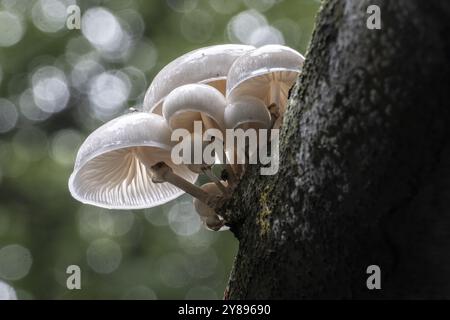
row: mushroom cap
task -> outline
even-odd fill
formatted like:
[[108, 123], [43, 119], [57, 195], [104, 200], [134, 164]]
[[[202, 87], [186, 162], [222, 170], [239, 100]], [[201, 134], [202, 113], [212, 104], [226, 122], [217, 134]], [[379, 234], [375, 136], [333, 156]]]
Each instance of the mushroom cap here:
[[182, 85], [192, 83], [203, 83], [208, 84], [216, 88], [225, 95], [226, 77], [230, 67], [236, 58], [256, 48], [255, 47], [246, 45], [230, 44], [225, 44], [201, 48], [187, 53], [177, 58], [167, 65], [156, 75], [146, 93], [144, 99], [143, 107], [145, 111], [161, 114], [162, 102], [169, 93], [176, 88]]
[[[194, 206], [196, 210], [200, 217], [208, 217], [215, 216], [217, 215], [215, 211], [210, 207], [203, 202], [199, 200], [196, 198], [194, 198], [193, 201]], [[200, 188], [212, 196], [220, 196], [223, 194], [222, 193], [218, 186], [213, 182], [209, 182], [202, 185]], [[226, 187], [227, 183], [225, 181], [221, 181]]]
[[223, 220], [220, 216], [216, 215], [215, 216], [201, 217], [201, 219], [204, 224], [208, 230], [215, 231], [222, 231], [229, 230], [229, 227], [224, 225], [223, 224]]
[[151, 173], [139, 159], [137, 153], [138, 147], [145, 151], [148, 156], [156, 163], [162, 161], [172, 167], [175, 173], [192, 183], [196, 181], [197, 175], [189, 170], [184, 166], [174, 166], [170, 159], [170, 154], [173, 143], [170, 139], [171, 133], [164, 119], [158, 115], [140, 112], [135, 112], [121, 116], [106, 123], [90, 134], [81, 146], [78, 152], [75, 163], [74, 170], [69, 179], [69, 189], [73, 197], [81, 202], [110, 209], [131, 209], [148, 208], [160, 205], [170, 201], [183, 194], [182, 190], [168, 183], [153, 183]]
[[[211, 230], [222, 231], [230, 229], [226, 226], [222, 226], [222, 218], [210, 207], [201, 201], [194, 197], [193, 202], [194, 206], [201, 219], [207, 228]], [[204, 184], [200, 187], [210, 195], [217, 196], [223, 195], [222, 193], [217, 185], [212, 182]], [[221, 181], [226, 187], [227, 183], [225, 181]]]
[[277, 83], [280, 85], [280, 101], [276, 104], [283, 105], [286, 103], [288, 94], [303, 66], [304, 58], [300, 53], [288, 47], [280, 45], [265, 45], [243, 55], [236, 60], [230, 68], [227, 79], [227, 86], [226, 93], [228, 101], [233, 101], [243, 95], [248, 95], [260, 98], [268, 105], [271, 103], [270, 98], [270, 88], [272, 84]]
[[259, 129], [269, 129], [271, 126], [271, 116], [264, 102], [260, 99], [250, 96], [243, 96], [231, 103], [225, 108], [224, 117], [225, 124], [227, 129], [234, 129], [239, 128], [246, 129], [250, 128]]
[[225, 96], [216, 89], [210, 86], [202, 84], [188, 84], [176, 88], [164, 99], [162, 113], [172, 131], [178, 128], [185, 128], [190, 132], [194, 132], [194, 121], [200, 121], [207, 122], [203, 128], [211, 126], [222, 130], [225, 128], [224, 119], [224, 112], [226, 104]]

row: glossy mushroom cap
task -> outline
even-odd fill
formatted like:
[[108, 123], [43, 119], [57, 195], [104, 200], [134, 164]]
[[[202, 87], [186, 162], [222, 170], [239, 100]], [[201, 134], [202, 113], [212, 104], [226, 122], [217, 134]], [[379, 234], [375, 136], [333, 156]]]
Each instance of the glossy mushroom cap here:
[[160, 205], [172, 200], [184, 193], [182, 190], [168, 183], [152, 183], [152, 174], [141, 161], [139, 154], [144, 152], [147, 159], [157, 163], [163, 161], [173, 168], [174, 172], [190, 182], [194, 182], [198, 176], [183, 166], [174, 166], [170, 160], [170, 152], [173, 144], [170, 140], [171, 133], [164, 119], [158, 115], [140, 112], [134, 112], [119, 117], [106, 123], [89, 135], [79, 149], [76, 160], [74, 170], [69, 179], [69, 188], [73, 197], [81, 202], [110, 209], [131, 209], [148, 208]]
[[186, 129], [190, 132], [194, 132], [194, 121], [203, 121], [203, 130], [212, 127], [224, 130], [225, 126], [224, 121], [224, 112], [226, 104], [225, 97], [216, 89], [210, 86], [202, 84], [187, 84], [179, 87], [173, 90], [166, 98], [163, 104], [162, 112], [170, 128], [173, 130], [180, 128]]
[[232, 129], [241, 128], [245, 130], [249, 128], [258, 129], [269, 129], [271, 126], [271, 116], [264, 102], [257, 98], [249, 96], [244, 96], [229, 104], [225, 109], [224, 118], [226, 129]]
[[[240, 97], [245, 95], [257, 97], [265, 102], [266, 106], [275, 103], [280, 106], [284, 106], [287, 100], [289, 91], [302, 69], [304, 58], [300, 53], [288, 47], [279, 45], [267, 45], [256, 49], [243, 55], [236, 60], [231, 67], [227, 79], [227, 85], [226, 94], [229, 102], [234, 101]], [[274, 95], [272, 88], [275, 84], [279, 92]]]
[[167, 65], [156, 75], [146, 93], [144, 100], [143, 107], [145, 111], [161, 114], [162, 103], [164, 99], [171, 91], [180, 86], [192, 83], [203, 83], [208, 84], [216, 88], [225, 95], [226, 77], [231, 66], [235, 59], [254, 49], [253, 46], [233, 44], [225, 44], [201, 48], [187, 53], [176, 59]]

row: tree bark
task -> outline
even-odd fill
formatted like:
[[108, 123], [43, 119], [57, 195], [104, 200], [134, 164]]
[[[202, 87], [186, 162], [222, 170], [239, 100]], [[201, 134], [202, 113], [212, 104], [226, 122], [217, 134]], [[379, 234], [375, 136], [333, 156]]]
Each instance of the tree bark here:
[[[258, 166], [249, 166], [233, 197], [220, 211], [230, 223], [232, 231], [239, 240], [239, 249], [225, 295], [226, 299], [377, 298], [450, 298], [450, 115], [449, 108], [450, 6], [448, 1], [398, 0], [330, 0], [324, 2], [318, 16], [303, 72], [292, 91], [280, 136], [280, 170], [275, 176], [260, 176]], [[366, 27], [367, 7], [374, 4], [381, 8], [382, 30], [370, 30]], [[366, 268], [373, 263], [381, 268], [381, 290], [368, 290]]]

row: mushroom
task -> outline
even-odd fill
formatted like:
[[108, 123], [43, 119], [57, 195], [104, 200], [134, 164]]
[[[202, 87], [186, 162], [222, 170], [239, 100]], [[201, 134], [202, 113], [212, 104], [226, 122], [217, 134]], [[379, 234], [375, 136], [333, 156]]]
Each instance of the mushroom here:
[[143, 110], [162, 115], [162, 102], [169, 93], [176, 88], [183, 85], [193, 83], [202, 83], [210, 85], [216, 88], [225, 95], [226, 83], [226, 77], [230, 67], [236, 58], [256, 48], [255, 47], [246, 45], [230, 44], [225, 44], [201, 48], [184, 54], [167, 65], [156, 75], [146, 93], [144, 99]]
[[170, 155], [173, 144], [170, 139], [171, 133], [164, 119], [158, 115], [141, 112], [133, 112], [121, 116], [106, 123], [89, 135], [80, 148], [77, 155], [74, 170], [69, 179], [69, 189], [73, 197], [81, 202], [111, 209], [128, 209], [149, 208], [163, 204], [176, 198], [186, 192], [198, 198], [207, 203], [211, 200], [207, 193], [193, 184], [196, 180], [198, 175], [189, 170], [186, 166], [177, 166], [172, 163]]
[[[196, 133], [192, 133], [188, 135], [190, 136], [185, 136], [184, 139], [189, 139], [190, 156], [186, 163], [182, 163], [185, 165], [192, 171], [198, 174], [202, 173], [206, 175], [212, 182], [214, 182], [221, 191], [223, 197], [228, 198], [230, 193], [217, 177], [213, 173], [211, 169], [212, 165], [207, 163], [202, 159], [200, 163], [196, 163], [195, 158], [195, 146], [200, 144], [202, 156], [209, 142], [203, 141], [202, 136]], [[183, 159], [187, 160], [186, 159], [183, 155]]]
[[173, 130], [180, 128], [186, 129], [190, 132], [194, 132], [194, 121], [202, 121], [205, 129], [213, 128], [220, 129], [223, 133], [225, 128], [224, 119], [224, 112], [226, 104], [225, 97], [216, 89], [210, 86], [202, 84], [188, 84], [176, 88], [167, 96], [163, 104], [162, 113], [172, 131]]
[[[163, 115], [167, 122], [171, 130], [182, 129], [186, 129], [191, 135], [191, 145], [193, 146], [196, 139], [200, 139], [203, 149], [207, 146], [203, 141], [202, 137], [194, 134], [196, 121], [201, 122], [204, 130], [211, 129], [218, 129], [222, 134], [225, 130], [224, 113], [226, 102], [224, 96], [216, 89], [210, 86], [202, 84], [187, 84], [174, 89], [165, 99], [162, 110]], [[195, 164], [194, 161], [189, 161], [188, 168], [197, 173], [204, 172], [227, 196], [227, 192], [223, 186], [212, 173], [210, 168], [212, 164], [202, 163]], [[231, 180], [236, 179], [234, 171], [230, 165], [224, 158], [225, 166]], [[222, 156], [226, 156], [225, 152]]]
[[271, 125], [271, 116], [264, 102], [258, 98], [250, 96], [242, 96], [237, 100], [227, 105], [224, 112], [224, 121], [227, 129], [234, 129], [241, 128], [245, 130], [250, 128], [258, 130], [259, 129], [269, 129]]
[[[229, 229], [229, 228], [225, 226], [225, 220], [215, 212], [215, 211], [211, 206], [217, 207], [221, 205], [221, 202], [214, 205], [212, 204], [209, 205], [203, 202], [198, 199], [194, 198], [193, 201], [194, 206], [202, 221], [207, 228], [216, 231], [221, 231]], [[213, 183], [207, 183], [203, 185], [200, 188], [210, 195], [214, 195], [219, 196], [221, 192], [217, 185]], [[222, 182], [225, 184], [227, 183], [224, 181]]]
[[[261, 99], [251, 96], [244, 96], [226, 106], [224, 114], [224, 120], [226, 128], [235, 130], [240, 128], [244, 130], [253, 129], [257, 131], [260, 129], [269, 129], [271, 126], [271, 116], [265, 104]], [[247, 158], [251, 157], [257, 149], [256, 147], [247, 154], [247, 150], [248, 146], [246, 144], [244, 153]], [[233, 149], [234, 163], [242, 163], [236, 160], [239, 158], [235, 149]], [[255, 138], [259, 139], [258, 132]], [[239, 166], [240, 170], [238, 171], [242, 171], [242, 167]], [[255, 145], [259, 145], [259, 142]]]
[[300, 53], [288, 47], [279, 45], [265, 45], [243, 55], [235, 60], [228, 73], [226, 94], [228, 102], [233, 102], [238, 100], [243, 96], [252, 96], [262, 99], [271, 112], [273, 122], [281, 123], [280, 120], [285, 110], [285, 107], [290, 90], [302, 69], [304, 58]]

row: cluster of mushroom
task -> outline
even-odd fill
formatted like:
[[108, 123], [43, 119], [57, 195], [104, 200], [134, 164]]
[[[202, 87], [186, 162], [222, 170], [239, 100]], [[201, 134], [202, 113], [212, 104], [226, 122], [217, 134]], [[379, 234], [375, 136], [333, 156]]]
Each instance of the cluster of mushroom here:
[[[211, 172], [211, 164], [175, 164], [171, 157], [171, 151], [176, 142], [171, 140], [172, 131], [183, 127], [193, 142], [202, 137], [196, 136], [194, 129], [196, 122], [200, 121], [204, 130], [213, 128], [223, 132], [227, 129], [246, 128], [265, 129], [279, 127], [290, 89], [301, 70], [304, 59], [302, 55], [290, 48], [278, 45], [268, 45], [257, 48], [245, 45], [226, 44], [197, 49], [174, 60], [157, 74], [146, 93], [142, 110], [131, 112], [109, 121], [90, 134], [81, 146], [77, 155], [74, 170], [69, 179], [69, 189], [74, 198], [84, 203], [111, 209], [135, 209], [155, 207], [171, 201], [186, 192], [194, 196], [194, 205], [204, 224], [211, 230], [224, 230], [226, 222], [213, 210], [218, 202], [229, 197], [241, 174], [241, 168], [225, 160], [226, 181], [222, 181]], [[200, 187], [194, 184], [202, 172], [212, 181]]]

